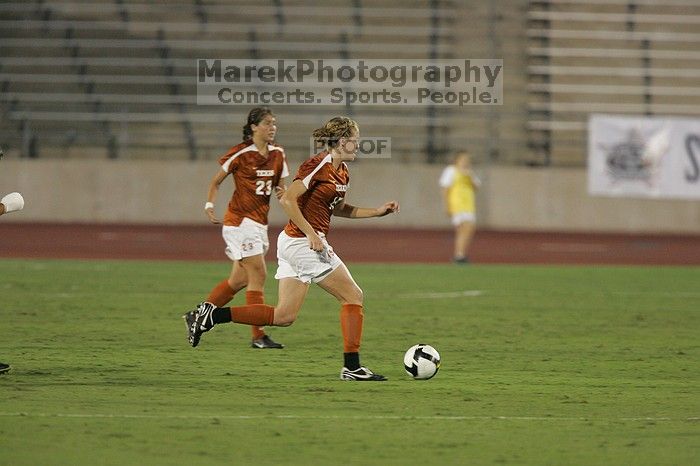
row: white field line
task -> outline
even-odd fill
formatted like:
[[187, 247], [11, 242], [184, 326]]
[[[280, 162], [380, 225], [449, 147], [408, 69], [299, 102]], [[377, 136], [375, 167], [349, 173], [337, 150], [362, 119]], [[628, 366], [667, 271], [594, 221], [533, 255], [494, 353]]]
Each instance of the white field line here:
[[[571, 294], [586, 294], [590, 296], [599, 296], [603, 294], [610, 294], [619, 296], [636, 297], [652, 297], [656, 296], [660, 297], [679, 298], [700, 298], [700, 292], [694, 291], [618, 291], [602, 292], [595, 290], [589, 291], [576, 291]], [[428, 292], [406, 293], [396, 296], [400, 299], [444, 299], [466, 297], [476, 297], [485, 295], [488, 292], [484, 290], [464, 290], [460, 291], [438, 292]], [[545, 294], [535, 291], [529, 291], [524, 294], [530, 296], [535, 296]]]
[[399, 298], [410, 299], [440, 299], [447, 298], [470, 297], [476, 297], [481, 296], [484, 292], [480, 290], [462, 290], [464, 291], [444, 292], [433, 292], [413, 293], [403, 294], [399, 295]]
[[700, 292], [688, 291], [646, 291], [617, 291], [612, 294], [623, 296], [648, 296], [683, 297], [700, 297]]
[[509, 421], [552, 421], [556, 422], [577, 421], [676, 421], [684, 422], [695, 421], [700, 421], [700, 417], [671, 418], [667, 417], [624, 417], [612, 418], [578, 417], [534, 416], [403, 416], [381, 415], [339, 416], [309, 415], [181, 415], [159, 414], [121, 414], [99, 413], [41, 413], [19, 412], [0, 412], [0, 417], [66, 418], [121, 419], [200, 419], [204, 420], [215, 419], [246, 420], [278, 419], [303, 420], [434, 420], [457, 421], [486, 420]]

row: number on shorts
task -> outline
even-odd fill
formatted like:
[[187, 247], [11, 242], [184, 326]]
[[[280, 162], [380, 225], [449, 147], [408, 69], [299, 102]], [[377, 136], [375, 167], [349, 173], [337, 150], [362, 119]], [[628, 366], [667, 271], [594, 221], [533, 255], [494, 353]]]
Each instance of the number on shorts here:
[[256, 183], [256, 194], [259, 195], [270, 195], [272, 190], [272, 180], [257, 180]]

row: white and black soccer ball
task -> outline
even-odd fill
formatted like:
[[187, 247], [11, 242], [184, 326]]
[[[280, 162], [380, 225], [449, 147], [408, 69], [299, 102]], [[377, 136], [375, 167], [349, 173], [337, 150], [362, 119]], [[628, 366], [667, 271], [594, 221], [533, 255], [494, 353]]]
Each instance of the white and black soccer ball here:
[[434, 377], [440, 368], [441, 360], [440, 356], [437, 350], [431, 346], [426, 344], [417, 344], [407, 350], [404, 357], [404, 367], [407, 373], [415, 379], [420, 380], [426, 380]]

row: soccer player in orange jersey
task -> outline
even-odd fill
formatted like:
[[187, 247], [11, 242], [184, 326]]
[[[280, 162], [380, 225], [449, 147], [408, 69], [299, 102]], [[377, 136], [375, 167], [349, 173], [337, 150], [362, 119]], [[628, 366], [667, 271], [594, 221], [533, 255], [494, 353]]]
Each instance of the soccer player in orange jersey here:
[[316, 155], [302, 164], [293, 182], [282, 197], [281, 202], [290, 220], [278, 239], [278, 257], [279, 301], [277, 306], [253, 305], [230, 307], [219, 307], [210, 302], [204, 302], [186, 316], [189, 343], [196, 347], [203, 333], [219, 323], [232, 322], [253, 325], [290, 326], [296, 319], [311, 283], [316, 283], [340, 302], [340, 319], [344, 345], [344, 365], [340, 374], [341, 380], [368, 381], [384, 381], [386, 377], [374, 373], [360, 364], [359, 351], [363, 325], [363, 293], [340, 258], [335, 253], [326, 238], [329, 230], [331, 215], [353, 218], [379, 217], [399, 211], [398, 202], [391, 201], [375, 208], [356, 207], [347, 203], [345, 197], [349, 182], [349, 174], [346, 162], [355, 159], [359, 138], [359, 127], [353, 120], [343, 117], [335, 117], [313, 132], [314, 139], [325, 143], [328, 149]]
[[[206, 300], [220, 307], [230, 302], [236, 293], [247, 287], [246, 304], [264, 304], [263, 290], [266, 277], [266, 267], [264, 256], [269, 247], [267, 228], [270, 198], [273, 191], [280, 198], [284, 190], [284, 179], [289, 173], [283, 148], [275, 144], [276, 118], [268, 107], [257, 107], [250, 111], [243, 132], [243, 141], [229, 150], [219, 161], [221, 167], [211, 180], [205, 211], [211, 222], [215, 224], [223, 223], [222, 235], [226, 244], [226, 254], [234, 262], [228, 278], [217, 284]], [[230, 174], [234, 179], [235, 189], [222, 222], [214, 215], [214, 204], [220, 185]], [[252, 326], [252, 347], [262, 349], [280, 349], [284, 346], [272, 340], [260, 326]]]

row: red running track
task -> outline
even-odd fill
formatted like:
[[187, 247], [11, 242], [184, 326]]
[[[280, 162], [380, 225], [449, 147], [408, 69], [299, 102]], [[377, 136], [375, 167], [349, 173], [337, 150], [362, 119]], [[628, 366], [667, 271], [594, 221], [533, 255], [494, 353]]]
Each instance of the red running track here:
[[[118, 225], [106, 224], [54, 224], [0, 223], [0, 257], [29, 258], [136, 259], [227, 261], [219, 226]], [[472, 263], [575, 264], [639, 264], [662, 265], [700, 265], [700, 235], [647, 235], [498, 231], [479, 230], [475, 237], [470, 253]], [[329, 240], [338, 254], [347, 262], [402, 262], [437, 263], [450, 261], [453, 235], [450, 230], [378, 229], [338, 229], [331, 230]], [[274, 260], [276, 238], [280, 228], [270, 229], [271, 250], [267, 257]]]

